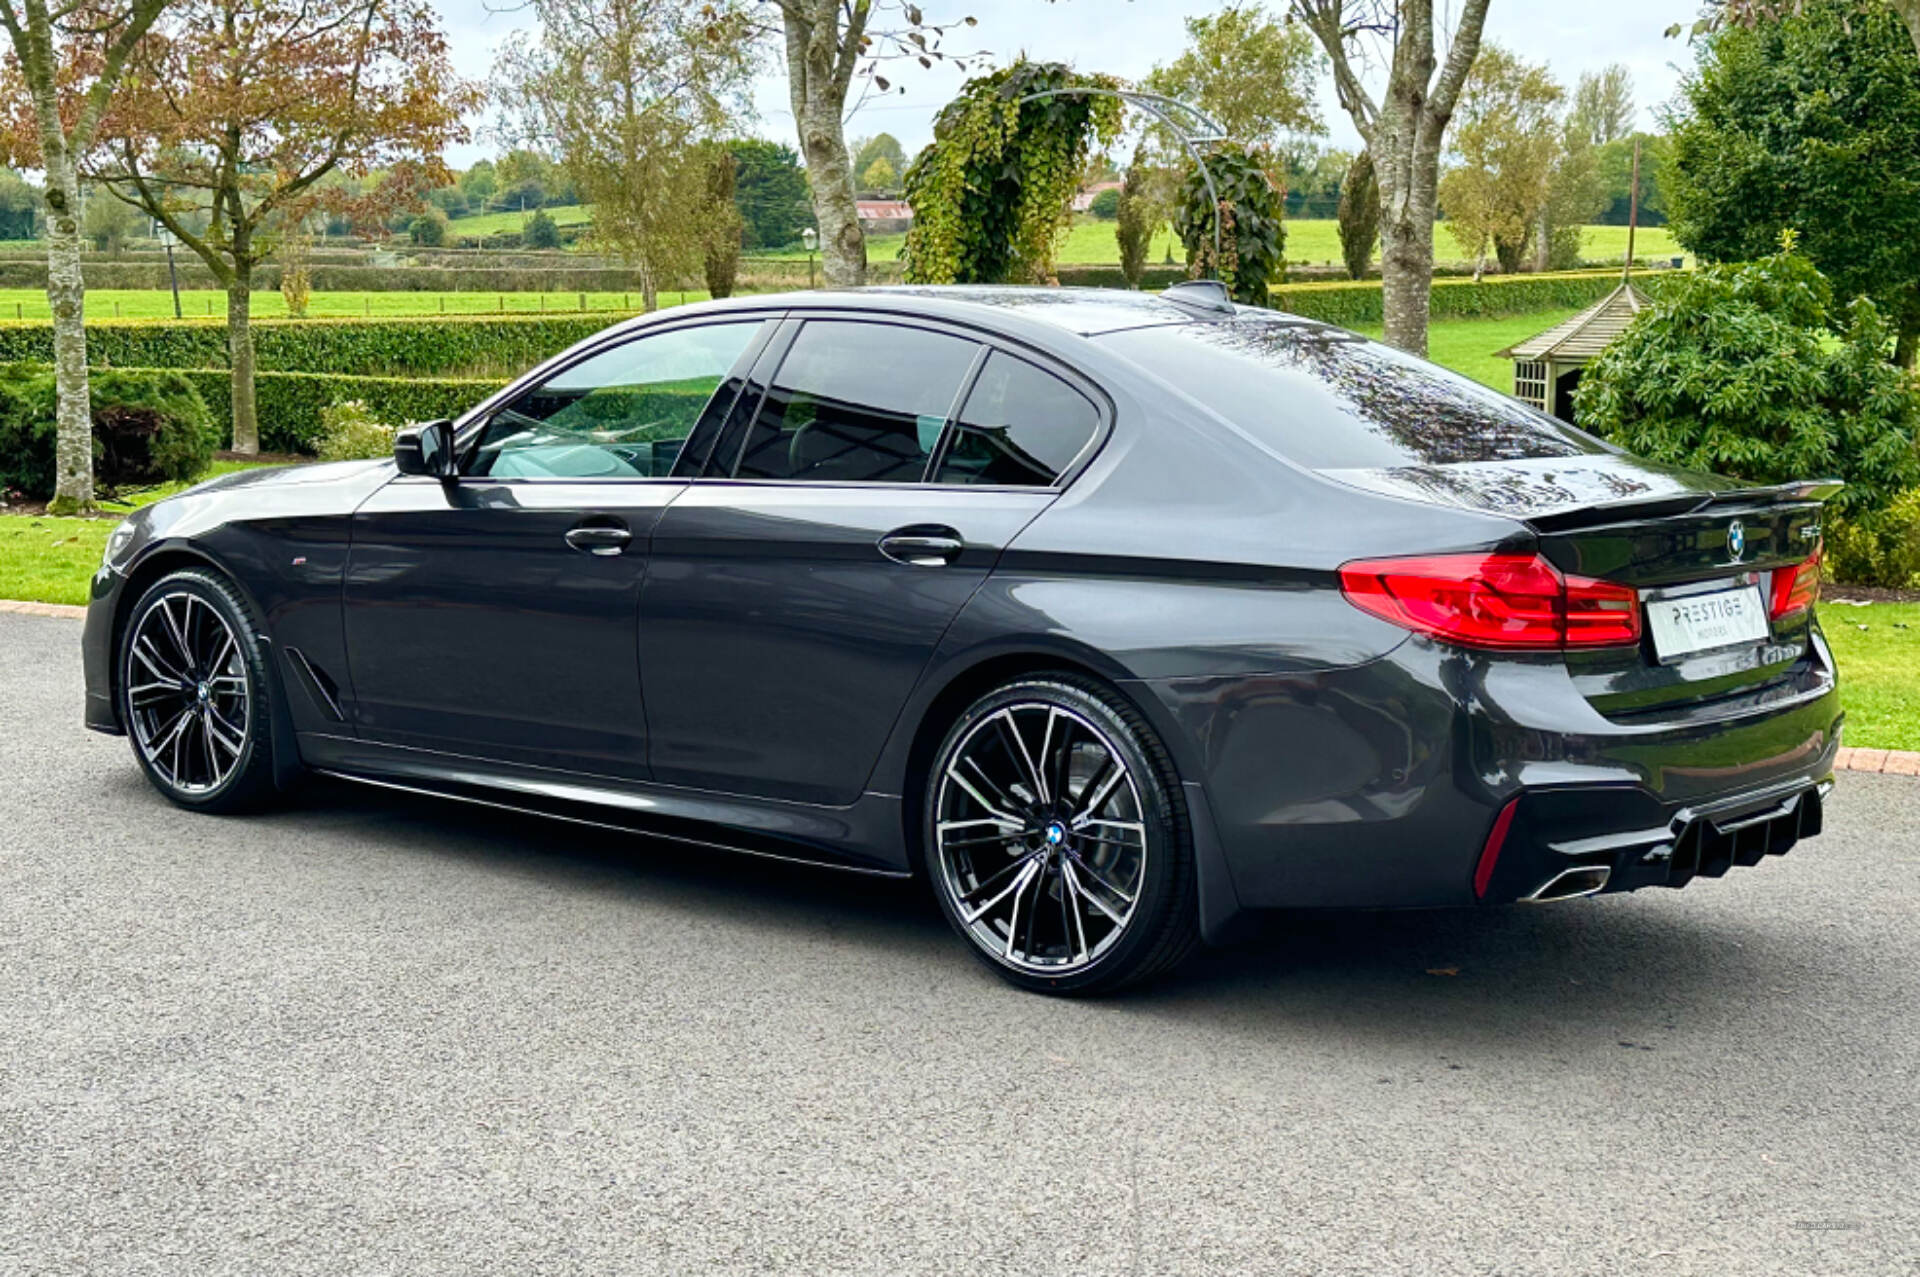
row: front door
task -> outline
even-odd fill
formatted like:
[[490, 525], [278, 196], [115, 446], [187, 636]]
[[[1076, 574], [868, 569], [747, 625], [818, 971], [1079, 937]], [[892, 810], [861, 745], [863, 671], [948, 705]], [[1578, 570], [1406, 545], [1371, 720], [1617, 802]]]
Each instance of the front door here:
[[639, 602], [655, 525], [688, 481], [672, 475], [681, 446], [701, 423], [726, 412], [756, 349], [764, 324], [758, 319], [660, 328], [597, 349], [537, 381], [462, 435], [460, 479], [398, 477], [355, 514], [343, 612], [351, 667], [353, 722], [364, 739], [482, 758], [631, 778], [646, 777], [647, 718], [638, 663]]
[[1100, 417], [1089, 398], [1035, 365], [938, 328], [846, 319], [805, 321], [769, 378], [759, 411], [733, 457], [719, 455], [659, 522], [643, 601], [642, 674], [652, 728], [650, 756], [657, 781], [831, 805], [848, 805], [860, 795], [902, 707], [948, 627], [1014, 536], [1056, 497], [1055, 482], [1097, 433]]

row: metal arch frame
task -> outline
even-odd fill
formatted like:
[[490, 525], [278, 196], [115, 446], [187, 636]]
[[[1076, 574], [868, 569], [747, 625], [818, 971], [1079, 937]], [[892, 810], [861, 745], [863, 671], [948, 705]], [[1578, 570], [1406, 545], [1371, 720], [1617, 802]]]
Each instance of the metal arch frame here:
[[[1210, 270], [1216, 270], [1222, 254], [1220, 203], [1216, 188], [1198, 144], [1228, 141], [1230, 137], [1224, 127], [1198, 107], [1164, 95], [1133, 90], [1110, 89], [1094, 86], [1078, 86], [1038, 91], [1015, 99], [1015, 105], [1053, 97], [1098, 95], [1115, 97], [1151, 116], [1172, 133], [1189, 153], [1198, 167], [1208, 193], [1213, 214], [1214, 253]], [[1201, 130], [1191, 133], [1173, 117], [1176, 112], [1183, 113]]]

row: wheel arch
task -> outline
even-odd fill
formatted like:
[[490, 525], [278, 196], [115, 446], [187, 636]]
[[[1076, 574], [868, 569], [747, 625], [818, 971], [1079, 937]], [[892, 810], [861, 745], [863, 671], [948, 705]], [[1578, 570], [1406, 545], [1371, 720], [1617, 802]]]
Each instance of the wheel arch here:
[[255, 632], [267, 648], [268, 697], [273, 723], [272, 741], [275, 783], [281, 790], [289, 787], [302, 769], [288, 706], [285, 685], [272, 635], [267, 629], [264, 609], [239, 575], [213, 555], [188, 541], [169, 541], [147, 552], [128, 569], [109, 628], [108, 689], [116, 720], [121, 719], [121, 643], [130, 614], [139, 600], [153, 584], [179, 570], [199, 568], [219, 574], [248, 605], [256, 622]]

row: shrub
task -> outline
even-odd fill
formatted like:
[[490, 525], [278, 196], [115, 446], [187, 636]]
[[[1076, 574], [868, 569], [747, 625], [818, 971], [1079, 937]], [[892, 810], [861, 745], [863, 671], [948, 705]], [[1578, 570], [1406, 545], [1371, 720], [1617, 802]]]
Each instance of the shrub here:
[[1894, 333], [1864, 297], [1838, 309], [1825, 276], [1790, 248], [1773, 256], [1737, 266], [1717, 266], [1686, 277], [1637, 317], [1619, 339], [1585, 371], [1575, 399], [1579, 423], [1652, 460], [1764, 482], [1835, 476], [1849, 484], [1832, 505], [1843, 518], [1867, 520], [1920, 480], [1920, 386], [1888, 360]]
[[1109, 221], [1117, 219], [1119, 211], [1120, 193], [1117, 188], [1110, 188], [1097, 193], [1089, 204], [1089, 212], [1096, 218]]
[[1912, 488], [1898, 495], [1881, 511], [1870, 513], [1857, 521], [1831, 515], [1825, 523], [1826, 573], [1835, 579], [1854, 584], [1900, 588], [1920, 588], [1920, 488]]
[[560, 230], [554, 219], [543, 210], [536, 210], [527, 219], [520, 234], [520, 241], [523, 246], [536, 249], [555, 249], [561, 246]]
[[[1618, 268], [1604, 271], [1486, 277], [1477, 281], [1469, 277], [1435, 279], [1431, 292], [1430, 311], [1432, 318], [1486, 318], [1583, 307], [1602, 299], [1620, 283]], [[1379, 280], [1295, 284], [1273, 288], [1270, 303], [1277, 309], [1347, 327], [1379, 324], [1382, 319], [1382, 288]], [[1635, 280], [1643, 292], [1662, 297], [1679, 272], [1669, 272]]]
[[334, 461], [383, 458], [392, 454], [395, 429], [376, 419], [363, 400], [340, 401], [320, 410], [316, 454], [321, 461]]
[[1353, 159], [1342, 183], [1337, 210], [1337, 228], [1343, 260], [1350, 278], [1358, 281], [1366, 277], [1378, 239], [1380, 212], [1378, 181], [1369, 152], [1363, 149]]
[[[168, 370], [99, 369], [90, 374], [95, 475], [103, 488], [194, 479], [207, 468], [218, 434], [211, 411], [188, 375]], [[0, 371], [0, 485], [42, 499], [52, 496], [56, 479], [55, 378], [45, 366], [14, 365]]]
[[443, 246], [447, 237], [448, 221], [447, 215], [436, 207], [429, 207], [426, 211], [414, 216], [408, 224], [409, 239], [413, 244], [429, 247]]
[[[1261, 307], [1272, 304], [1268, 284], [1283, 275], [1285, 232], [1282, 220], [1285, 202], [1261, 164], [1261, 158], [1234, 143], [1218, 145], [1208, 157], [1204, 176], [1198, 164], [1187, 174], [1173, 218], [1174, 229], [1186, 247], [1190, 274], [1196, 278], [1208, 273], [1224, 282], [1236, 301]], [[1214, 260], [1215, 222], [1219, 227], [1219, 261]], [[1217, 209], [1210, 201], [1217, 194]]]

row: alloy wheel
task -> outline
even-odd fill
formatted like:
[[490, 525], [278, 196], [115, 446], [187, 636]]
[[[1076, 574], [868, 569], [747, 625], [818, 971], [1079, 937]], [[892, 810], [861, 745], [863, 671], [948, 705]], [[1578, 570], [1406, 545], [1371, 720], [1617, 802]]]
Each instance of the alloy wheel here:
[[940, 776], [934, 832], [943, 887], [963, 928], [989, 956], [1018, 970], [1056, 974], [1083, 969], [1097, 961], [1121, 939], [1133, 919], [1146, 881], [1149, 847], [1140, 786], [1113, 739], [1090, 719], [1064, 706], [1037, 699], [1000, 706], [974, 723], [948, 755]]
[[126, 644], [124, 678], [129, 725], [142, 756], [157, 778], [182, 795], [210, 794], [227, 783], [245, 755], [251, 723], [250, 685], [240, 643], [228, 620], [204, 598], [182, 590], [158, 596], [138, 617]]

